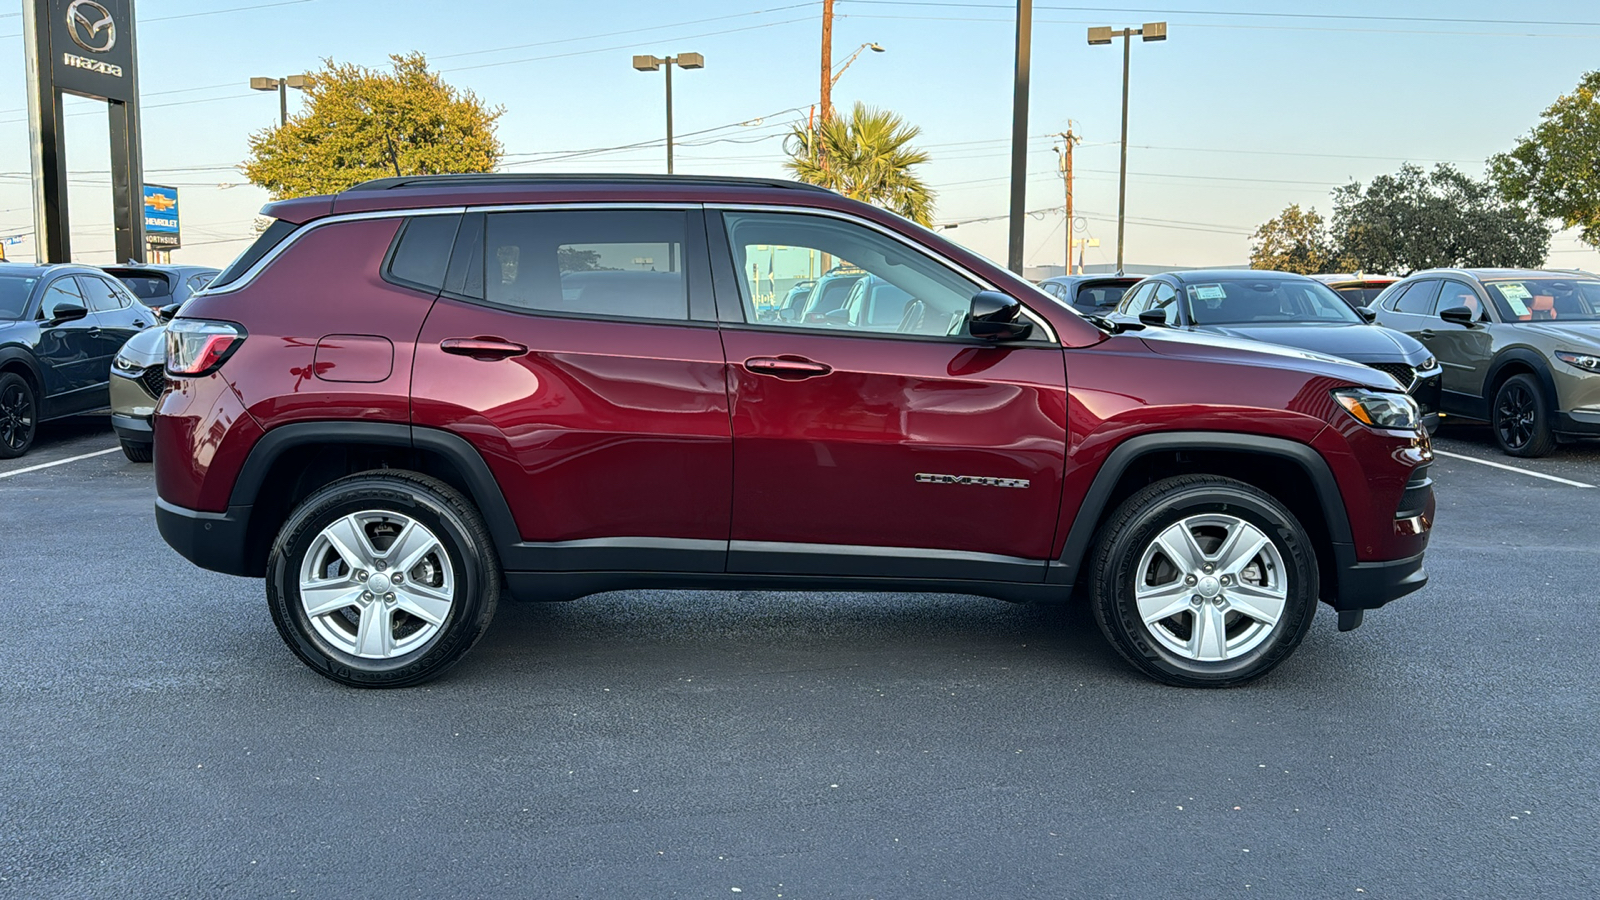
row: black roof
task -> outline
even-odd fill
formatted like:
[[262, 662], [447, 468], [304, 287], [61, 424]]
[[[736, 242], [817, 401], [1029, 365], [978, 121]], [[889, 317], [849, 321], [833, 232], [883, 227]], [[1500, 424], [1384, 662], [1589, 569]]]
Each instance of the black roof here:
[[401, 188], [443, 187], [454, 188], [481, 185], [560, 185], [599, 184], [674, 186], [679, 185], [704, 185], [708, 186], [781, 188], [831, 193], [828, 188], [785, 179], [725, 176], [610, 173], [592, 174], [559, 173], [553, 174], [498, 173], [453, 174], [385, 177], [360, 183], [347, 189], [351, 191], [377, 191]]

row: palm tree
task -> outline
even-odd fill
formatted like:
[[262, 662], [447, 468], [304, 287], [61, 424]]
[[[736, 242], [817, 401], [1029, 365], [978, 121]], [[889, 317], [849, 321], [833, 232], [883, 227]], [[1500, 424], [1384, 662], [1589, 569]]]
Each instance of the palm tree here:
[[931, 226], [934, 194], [911, 169], [929, 160], [928, 154], [909, 145], [920, 133], [920, 128], [907, 125], [899, 115], [857, 102], [847, 117], [831, 116], [812, 129], [796, 123], [790, 136], [791, 158], [785, 165], [801, 181], [829, 188], [842, 194], [890, 210], [923, 225]]

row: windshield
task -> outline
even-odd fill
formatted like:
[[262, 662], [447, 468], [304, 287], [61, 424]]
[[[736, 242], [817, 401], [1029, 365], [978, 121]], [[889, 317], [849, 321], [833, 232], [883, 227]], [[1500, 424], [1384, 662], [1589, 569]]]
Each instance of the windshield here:
[[37, 277], [29, 277], [0, 275], [0, 319], [17, 319], [21, 318], [27, 306], [33, 288], [37, 281]]
[[1573, 278], [1531, 278], [1485, 282], [1488, 292], [1503, 321], [1510, 322], [1525, 321], [1588, 322], [1600, 321], [1600, 280]]
[[1363, 323], [1348, 303], [1323, 284], [1309, 280], [1226, 280], [1186, 285], [1186, 295], [1193, 324], [1200, 325], [1264, 323]]

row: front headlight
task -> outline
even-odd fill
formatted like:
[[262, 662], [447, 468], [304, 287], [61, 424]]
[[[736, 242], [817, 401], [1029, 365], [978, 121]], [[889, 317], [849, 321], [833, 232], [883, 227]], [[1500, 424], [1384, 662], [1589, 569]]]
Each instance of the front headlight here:
[[1420, 408], [1410, 396], [1402, 393], [1384, 392], [1361, 388], [1349, 388], [1333, 391], [1332, 395], [1338, 404], [1357, 420], [1370, 427], [1393, 430], [1416, 430], [1420, 424]]
[[1556, 351], [1555, 356], [1562, 361], [1581, 369], [1591, 372], [1600, 372], [1600, 354], [1586, 353], [1577, 353], [1565, 351]]
[[1417, 368], [1418, 371], [1432, 371], [1437, 365], [1437, 359], [1433, 356], [1428, 356]]
[[119, 353], [114, 357], [112, 365], [115, 370], [131, 375], [136, 375], [143, 371], [144, 367]]

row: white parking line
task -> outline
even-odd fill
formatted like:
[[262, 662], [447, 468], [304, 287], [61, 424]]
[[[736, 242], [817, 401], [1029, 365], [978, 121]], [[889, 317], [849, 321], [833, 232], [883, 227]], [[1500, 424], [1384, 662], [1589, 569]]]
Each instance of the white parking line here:
[[0, 479], [3, 479], [27, 473], [107, 454], [119, 451], [120, 446], [88, 453], [14, 470], [8, 472], [0, 473]]
[[1436, 449], [1432, 450], [1435, 455], [1477, 463], [1517, 473], [1547, 480], [1579, 488], [1594, 488], [1594, 485], [1536, 472], [1496, 462], [1485, 460], [1470, 456]]

